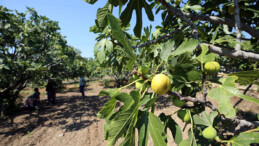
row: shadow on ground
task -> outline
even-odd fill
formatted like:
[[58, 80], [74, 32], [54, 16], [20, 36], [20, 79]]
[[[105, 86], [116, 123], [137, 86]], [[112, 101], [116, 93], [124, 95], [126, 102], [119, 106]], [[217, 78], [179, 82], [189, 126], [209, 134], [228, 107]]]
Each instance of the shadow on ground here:
[[69, 96], [71, 97], [63, 96], [59, 96], [57, 99], [57, 104], [55, 105], [50, 104], [46, 99], [41, 102], [41, 107], [38, 111], [34, 110], [35, 111], [30, 111], [26, 109], [22, 109], [8, 118], [9, 119], [3, 119], [0, 122], [0, 135], [8, 136], [18, 134], [16, 133], [26, 134], [31, 131], [40, 126], [45, 127], [59, 127], [68, 131], [76, 131], [89, 126], [93, 123], [99, 121], [96, 117], [98, 112], [109, 99], [109, 97], [89, 96], [84, 98], [77, 96]]

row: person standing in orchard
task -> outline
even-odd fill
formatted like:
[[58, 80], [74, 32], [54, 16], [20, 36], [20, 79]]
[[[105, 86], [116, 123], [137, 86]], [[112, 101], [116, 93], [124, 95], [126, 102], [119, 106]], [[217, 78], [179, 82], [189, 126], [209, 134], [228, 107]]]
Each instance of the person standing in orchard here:
[[46, 87], [47, 95], [48, 96], [48, 100], [50, 103], [54, 104], [57, 102], [55, 100], [56, 96], [56, 92], [57, 84], [56, 83], [53, 79], [49, 79], [48, 83]]
[[86, 90], [84, 90], [85, 86], [85, 82], [86, 82], [84, 77], [80, 77], [79, 81], [80, 87], [79, 86], [80, 90], [81, 94], [82, 92], [82, 97], [85, 97], [84, 91]]

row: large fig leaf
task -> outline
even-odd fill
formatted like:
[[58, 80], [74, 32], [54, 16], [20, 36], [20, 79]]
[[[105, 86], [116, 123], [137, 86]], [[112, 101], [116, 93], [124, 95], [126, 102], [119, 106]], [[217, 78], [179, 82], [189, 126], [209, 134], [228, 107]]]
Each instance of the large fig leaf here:
[[120, 23], [119, 22], [113, 15], [109, 14], [108, 13], [108, 18], [110, 25], [112, 29], [112, 34], [114, 38], [120, 42], [123, 46], [123, 50], [127, 55], [127, 56], [133, 60], [135, 60], [135, 57], [136, 59], [134, 52], [133, 54], [133, 49], [131, 48], [131, 44], [129, 40], [128, 40], [126, 36], [121, 29]]
[[160, 58], [165, 61], [167, 61], [168, 58], [171, 54], [174, 49], [175, 42], [171, 40], [167, 41], [162, 47], [161, 53], [160, 54]]
[[208, 47], [205, 45], [201, 45], [202, 50], [201, 54], [197, 57], [197, 60], [202, 63], [202, 64], [210, 61], [214, 61], [216, 56], [214, 53], [211, 53], [207, 54], [208, 50]]
[[185, 40], [175, 51], [173, 51], [171, 56], [177, 56], [185, 53], [194, 51], [198, 45], [199, 43], [197, 40], [193, 39], [187, 39], [189, 40]]
[[109, 116], [111, 114], [113, 114], [117, 101], [115, 98], [119, 93], [120, 91], [120, 89], [111, 89], [109, 90], [102, 90], [99, 94], [99, 96], [103, 96], [103, 95], [111, 97], [111, 99], [107, 102], [105, 104], [103, 108], [98, 112], [97, 116], [100, 118], [105, 118]]
[[233, 73], [230, 74], [231, 76], [234, 75], [238, 77], [238, 78], [237, 82], [242, 85], [248, 85], [253, 83], [259, 85], [259, 82], [255, 80], [258, 79], [259, 79], [259, 71], [257, 70], [258, 71], [254, 70], [256, 71], [245, 71]]
[[138, 145], [141, 146], [147, 146], [149, 136], [148, 125], [148, 120], [149, 120], [148, 118], [149, 112], [145, 111], [142, 112], [141, 113], [140, 111], [139, 116], [140, 114], [137, 126], [138, 130]]
[[97, 11], [97, 22], [99, 27], [106, 27], [108, 24], [108, 19], [107, 17], [110, 12], [111, 14], [112, 9], [112, 5], [107, 2], [105, 6], [103, 8], [99, 8]]
[[162, 123], [158, 117], [152, 113], [149, 113], [148, 129], [150, 133], [155, 146], [166, 146], [165, 139], [165, 137], [163, 135], [163, 127]]
[[210, 98], [214, 99], [218, 102], [218, 106], [219, 112], [223, 114], [228, 118], [232, 118], [234, 117], [236, 113], [231, 103], [230, 102], [230, 98], [234, 96], [237, 96], [241, 98], [252, 102], [259, 103], [259, 100], [245, 95], [240, 92], [235, 86], [235, 81], [239, 78], [235, 76], [229, 76], [231, 77], [227, 77], [224, 81], [223, 79], [223, 84], [221, 85], [217, 88], [210, 90], [208, 96], [209, 94]]
[[258, 144], [259, 142], [259, 133], [257, 132], [252, 132], [250, 133], [242, 133], [237, 136], [238, 137], [233, 137], [230, 141], [232, 146], [250, 146], [250, 144]]
[[173, 137], [176, 144], [179, 144], [182, 140], [182, 133], [181, 129], [177, 123], [173, 120], [171, 116], [167, 116], [163, 113], [162, 112], [159, 116], [160, 119], [162, 119], [160, 120], [164, 122], [165, 127], [164, 131], [166, 132], [167, 130], [167, 128], [169, 128], [171, 132]]
[[193, 118], [195, 124], [207, 126], [212, 126], [213, 124], [213, 122], [216, 116], [217, 116], [217, 112], [212, 112], [208, 115], [205, 111], [201, 113], [203, 114], [202, 115], [201, 117], [197, 115], [194, 115]]
[[135, 133], [129, 132], [132, 131], [136, 123], [138, 112], [139, 103], [140, 95], [138, 92], [134, 91], [132, 91], [129, 96], [127, 93], [122, 93], [116, 96], [115, 98], [120, 101], [124, 103], [124, 104], [117, 113], [116, 113], [108, 120], [111, 120], [111, 122], [109, 126], [108, 139], [108, 145], [111, 146], [115, 144], [118, 139], [119, 138], [126, 132], [124, 131], [128, 129], [128, 131], [126, 133], [125, 141], [122, 143], [126, 144], [135, 142], [131, 141], [135, 139], [130, 140], [129, 138], [134, 137]]
[[122, 13], [120, 17], [121, 21], [122, 19], [123, 26], [127, 26], [131, 19], [133, 11], [134, 9], [136, 12], [136, 16], [137, 20], [136, 24], [134, 28], [134, 32], [135, 36], [139, 37], [139, 39], [141, 35], [142, 23], [142, 9], [144, 8], [148, 17], [150, 21], [154, 21], [154, 16], [152, 10], [152, 9], [145, 0], [130, 0], [130, 1], [125, 9]]

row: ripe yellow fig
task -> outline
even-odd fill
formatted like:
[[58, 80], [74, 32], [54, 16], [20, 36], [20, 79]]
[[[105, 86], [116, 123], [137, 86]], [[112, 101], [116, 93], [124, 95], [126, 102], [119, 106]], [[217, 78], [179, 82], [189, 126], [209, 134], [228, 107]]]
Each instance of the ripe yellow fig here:
[[181, 107], [185, 105], [186, 103], [186, 101], [183, 101], [178, 98], [173, 98], [173, 104], [178, 107]]
[[202, 131], [202, 134], [204, 138], [212, 140], [216, 138], [217, 134], [217, 131], [211, 126], [208, 127]]
[[214, 61], [210, 62], [207, 62], [205, 65], [205, 71], [208, 75], [212, 75], [218, 73], [220, 69], [220, 65], [218, 63]]
[[149, 69], [147, 65], [142, 65], [138, 68], [138, 72], [140, 72], [143, 76], [144, 74], [144, 76], [148, 73]]
[[180, 110], [177, 112], [177, 116], [184, 122], [188, 122], [187, 123], [189, 122], [191, 117], [189, 116], [191, 115], [189, 115], [187, 110]]
[[170, 80], [166, 75], [162, 74], [157, 74], [159, 75], [155, 75], [152, 80], [151, 84], [151, 88], [152, 88], [154, 92], [160, 95], [164, 94], [164, 93], [168, 92], [168, 91], [171, 87]]
[[228, 9], [228, 13], [233, 14], [235, 13], [235, 10], [234, 5], [231, 5]]
[[147, 87], [147, 84], [144, 84], [144, 80], [139, 80], [141, 81], [137, 81], [135, 84], [136, 89], [141, 90], [142, 93]]

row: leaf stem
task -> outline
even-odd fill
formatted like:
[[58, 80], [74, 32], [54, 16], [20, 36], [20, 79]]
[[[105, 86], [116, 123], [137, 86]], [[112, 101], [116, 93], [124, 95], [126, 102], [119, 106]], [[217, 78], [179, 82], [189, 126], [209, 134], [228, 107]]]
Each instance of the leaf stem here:
[[129, 86], [130, 86], [138, 81], [143, 80], [141, 79], [142, 78], [138, 79], [132, 82], [131, 83], [120, 88], [119, 87], [120, 90], [128, 87]]
[[157, 72], [160, 67], [164, 62], [163, 60], [157, 67], [155, 71], [155, 74]]
[[[155, 109], [155, 104], [154, 102], [151, 108], [151, 112], [154, 113]], [[151, 99], [154, 98], [155, 93], [153, 92]]]
[[259, 127], [257, 128], [248, 130], [244, 132], [241, 133], [243, 133], [256, 132], [258, 132], [259, 131]]

